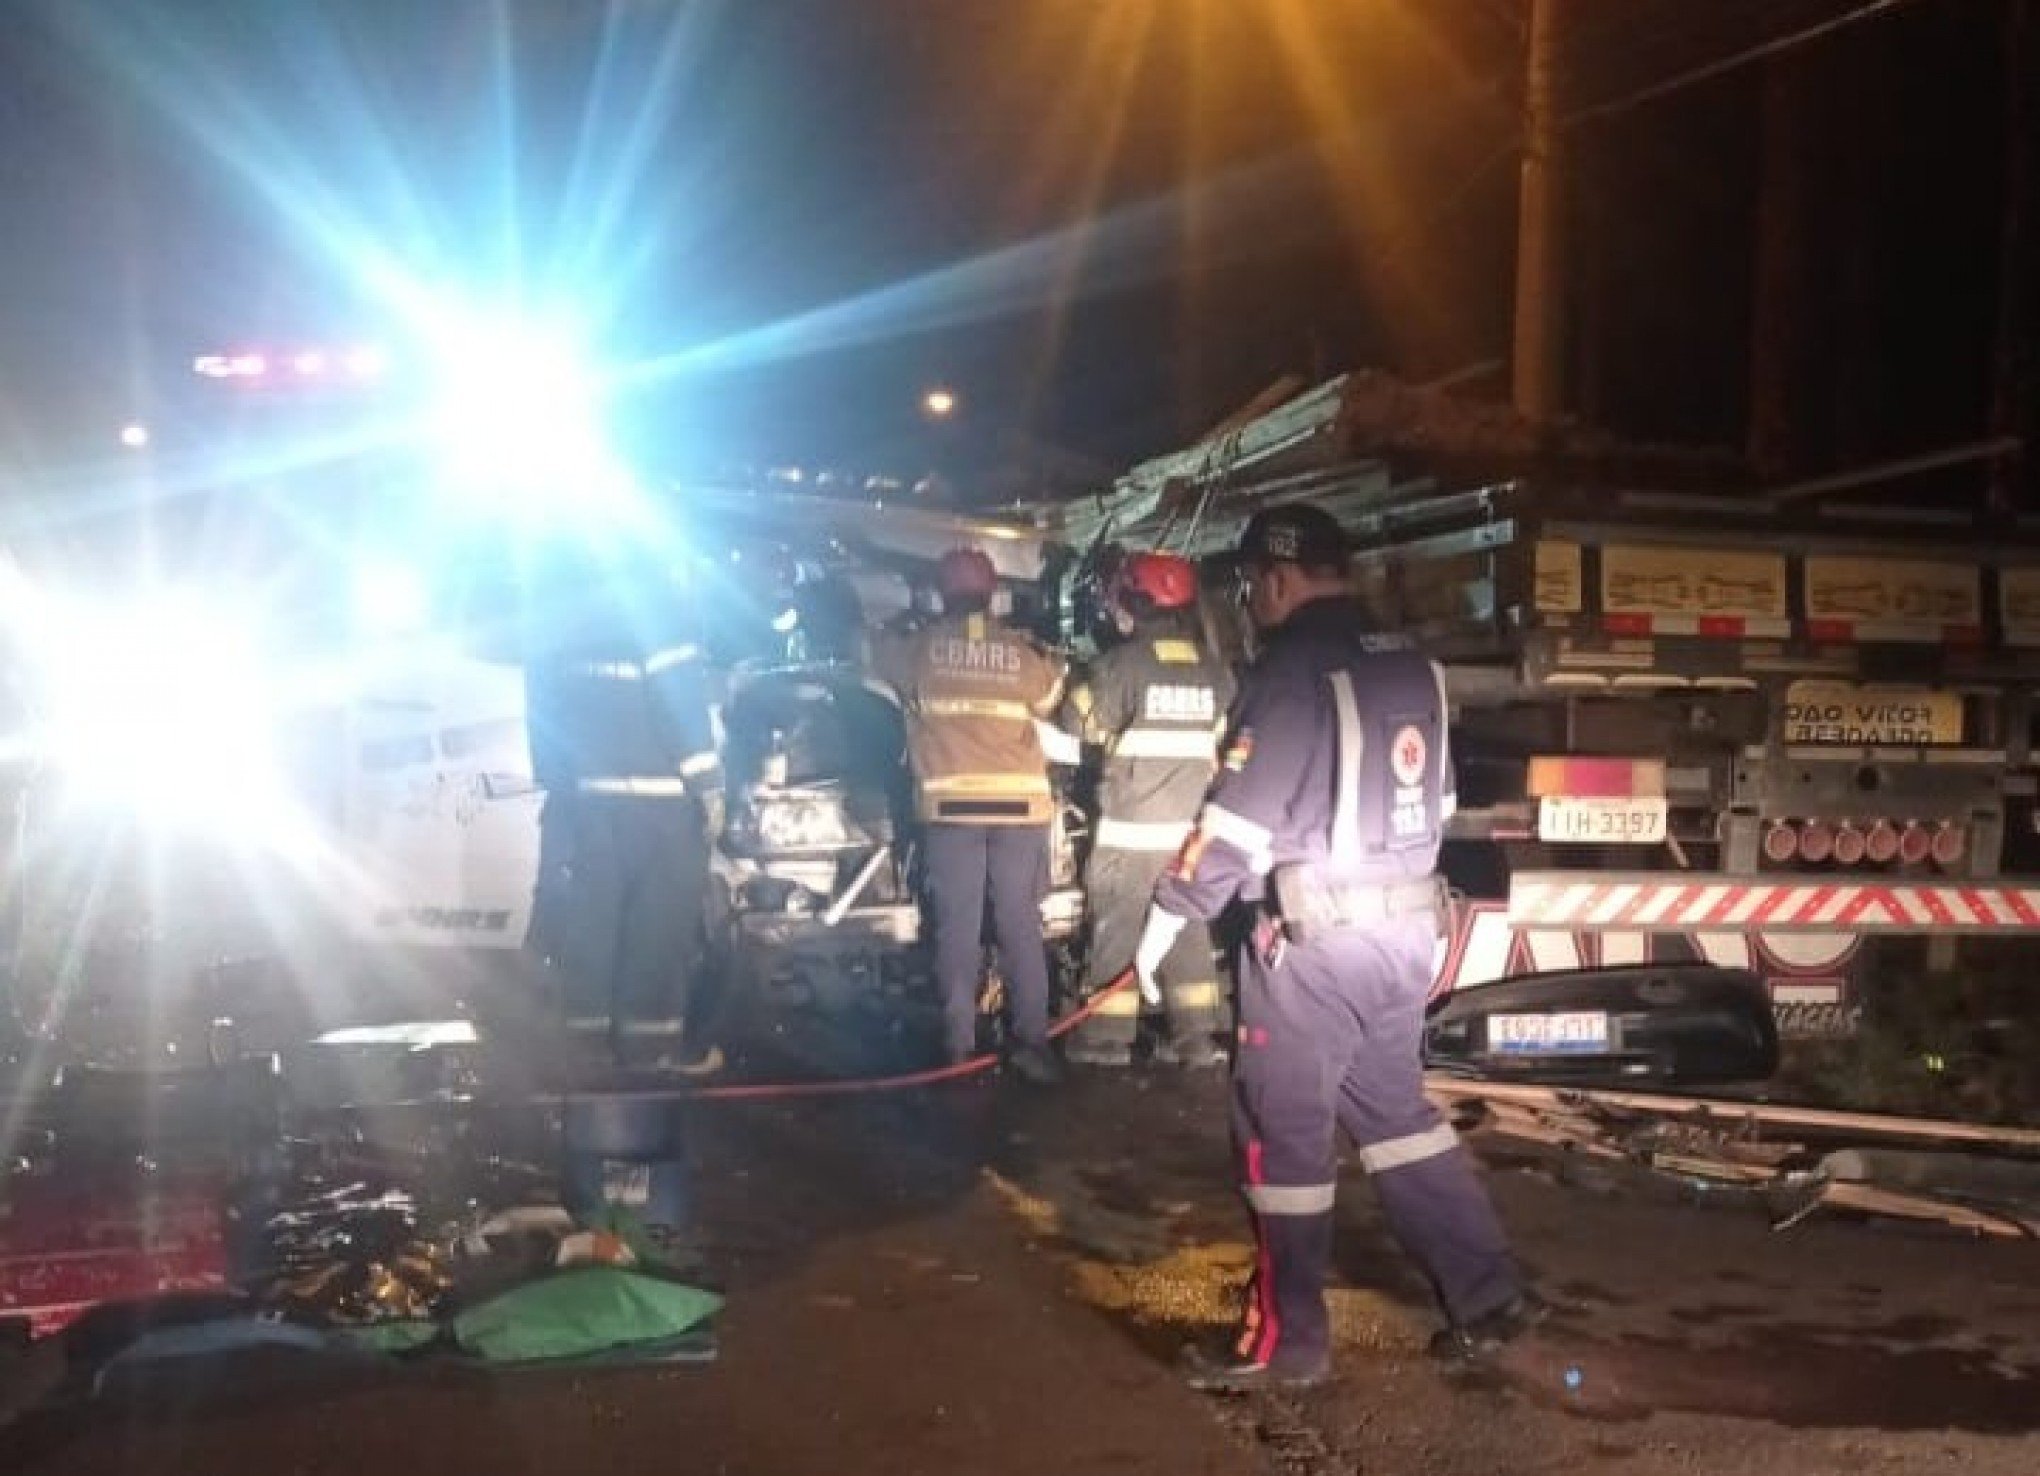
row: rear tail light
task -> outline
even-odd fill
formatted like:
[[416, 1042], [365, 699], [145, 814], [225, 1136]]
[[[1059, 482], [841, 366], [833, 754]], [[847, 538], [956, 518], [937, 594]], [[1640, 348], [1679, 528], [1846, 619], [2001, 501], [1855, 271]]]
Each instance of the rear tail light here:
[[1868, 849], [1869, 839], [1864, 832], [1850, 825], [1843, 825], [1835, 833], [1833, 845], [1833, 858], [1837, 864], [1844, 866], [1856, 866], [1864, 861]]
[[1935, 864], [1942, 869], [1951, 869], [1959, 865], [1965, 857], [1967, 845], [1966, 828], [1958, 824], [1944, 823], [1933, 834], [1930, 844], [1931, 857]]
[[1901, 863], [1908, 866], [1919, 865], [1928, 859], [1932, 850], [1933, 838], [1928, 829], [1917, 822], [1907, 824], [1899, 839], [1898, 854]]
[[1835, 853], [1835, 829], [1824, 821], [1808, 820], [1800, 829], [1798, 843], [1798, 856], [1804, 861], [1814, 864], [1824, 863]]
[[1774, 863], [1783, 863], [1792, 860], [1798, 852], [1799, 842], [1797, 827], [1788, 821], [1775, 824], [1766, 831], [1762, 843], [1764, 857]]
[[1900, 851], [1901, 839], [1899, 831], [1889, 821], [1879, 820], [1872, 827], [1866, 837], [1866, 859], [1875, 865], [1887, 864], [1897, 857]]

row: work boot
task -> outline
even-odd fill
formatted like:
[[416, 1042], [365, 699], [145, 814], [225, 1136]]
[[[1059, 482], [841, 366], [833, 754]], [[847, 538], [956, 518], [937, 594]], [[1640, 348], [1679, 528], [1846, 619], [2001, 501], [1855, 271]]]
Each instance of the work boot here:
[[1275, 1388], [1302, 1388], [1318, 1386], [1328, 1381], [1331, 1375], [1329, 1355], [1290, 1357], [1280, 1353], [1265, 1363], [1229, 1350], [1217, 1352], [1194, 1346], [1185, 1349], [1179, 1362], [1186, 1384], [1202, 1392], [1242, 1394]]
[[1029, 1085], [1045, 1088], [1058, 1086], [1066, 1079], [1063, 1064], [1049, 1044], [1044, 1042], [1036, 1044], [1023, 1044], [1016, 1047], [1008, 1059], [1015, 1073]]
[[1450, 1326], [1433, 1335], [1428, 1348], [1430, 1356], [1450, 1368], [1470, 1367], [1490, 1357], [1543, 1322], [1549, 1315], [1550, 1307], [1533, 1292], [1525, 1291], [1496, 1308], [1465, 1323]]

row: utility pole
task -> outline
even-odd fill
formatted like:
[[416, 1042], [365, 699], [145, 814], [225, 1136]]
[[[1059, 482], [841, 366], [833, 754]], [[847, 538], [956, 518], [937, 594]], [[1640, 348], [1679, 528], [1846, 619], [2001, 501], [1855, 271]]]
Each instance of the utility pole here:
[[1800, 471], [1800, 432], [1807, 401], [1803, 390], [1808, 377], [1809, 297], [1816, 291], [1809, 277], [1810, 203], [1818, 188], [1808, 135], [1817, 112], [1811, 97], [1822, 79], [1801, 57], [1781, 56], [1767, 60], [1762, 81], [1761, 156], [1757, 194], [1748, 388], [1746, 455], [1760, 477], [1770, 483]]
[[1514, 333], [1513, 398], [1517, 412], [1533, 424], [1549, 424], [1561, 410], [1564, 357], [1563, 326], [1563, 207], [1565, 195], [1557, 106], [1560, 15], [1564, 0], [1530, 0], [1523, 156], [1521, 165]]
[[2031, 0], [2012, 0], [2007, 9], [2005, 35], [2004, 160], [2001, 211], [2000, 274], [1991, 413], [1992, 433], [2024, 440], [2020, 452], [1996, 461], [1988, 496], [1993, 512], [2012, 513], [2028, 510], [2040, 461], [2040, 414], [2033, 402], [2040, 393], [2040, 350], [2034, 336], [2040, 333], [2040, 286], [2033, 279], [2040, 266], [2040, 196], [2034, 175], [2040, 167], [2040, 98], [2031, 69], [2040, 63], [2040, 7]]

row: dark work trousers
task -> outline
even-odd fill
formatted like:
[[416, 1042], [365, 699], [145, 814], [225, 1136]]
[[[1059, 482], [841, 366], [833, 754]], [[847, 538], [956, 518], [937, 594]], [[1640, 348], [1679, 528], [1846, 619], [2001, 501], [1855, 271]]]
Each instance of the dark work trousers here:
[[1302, 944], [1283, 942], [1273, 923], [1264, 921], [1241, 952], [1239, 1044], [1234, 1083], [1234, 1131], [1243, 1191], [1253, 1212], [1259, 1251], [1238, 1349], [1242, 1356], [1303, 1367], [1329, 1356], [1329, 1328], [1323, 1290], [1331, 1256], [1336, 1165], [1335, 1127], [1344, 1127], [1371, 1175], [1390, 1233], [1425, 1272], [1449, 1320], [1460, 1325], [1500, 1308], [1518, 1294], [1521, 1285], [1498, 1218], [1452, 1128], [1423, 1094], [1421, 1033], [1433, 967], [1435, 924], [1427, 917], [1372, 928], [1347, 930]]
[[[1130, 967], [1153, 901], [1155, 886], [1174, 858], [1175, 851], [1143, 851], [1101, 846], [1092, 851], [1085, 868], [1086, 907], [1091, 927], [1085, 974], [1086, 993], [1093, 992], [1120, 977]], [[1157, 975], [1171, 1037], [1180, 1044], [1208, 1047], [1212, 1037], [1226, 1028], [1226, 1000], [1217, 975], [1209, 926], [1193, 919], [1183, 927]], [[1085, 1048], [1113, 1052], [1131, 1050], [1142, 1002], [1138, 988], [1128, 987], [1108, 998], [1076, 1031], [1076, 1042]]]
[[974, 1051], [984, 916], [988, 891], [998, 963], [1008, 992], [1012, 1035], [1023, 1045], [1039, 1045], [1046, 1041], [1049, 982], [1040, 906], [1048, 888], [1049, 828], [1036, 825], [992, 825], [938, 822], [926, 826], [927, 883], [933, 905], [936, 974], [944, 1009], [946, 1051], [956, 1060]]
[[625, 797], [581, 794], [573, 799], [574, 833], [568, 901], [562, 910], [560, 962], [567, 992], [567, 1015], [580, 1020], [608, 1018], [619, 1041], [679, 1035], [689, 1002], [690, 983], [699, 963], [703, 940], [703, 900], [710, 854], [698, 802], [686, 797]]

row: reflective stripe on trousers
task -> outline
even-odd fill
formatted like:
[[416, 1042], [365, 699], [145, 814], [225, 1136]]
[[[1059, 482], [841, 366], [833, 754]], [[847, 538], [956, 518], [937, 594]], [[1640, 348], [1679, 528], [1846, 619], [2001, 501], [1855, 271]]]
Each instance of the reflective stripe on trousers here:
[[1135, 821], [1104, 815], [1098, 820], [1093, 840], [1097, 847], [1173, 855], [1179, 851], [1191, 831], [1191, 821]]
[[[1234, 1135], [1243, 1152], [1241, 1182], [1261, 1194], [1268, 1225], [1305, 1221], [1336, 1174], [1336, 1135], [1341, 1127], [1357, 1144], [1394, 1237], [1422, 1267], [1453, 1321], [1466, 1323], [1502, 1305], [1520, 1290], [1520, 1281], [1488, 1196], [1453, 1131], [1424, 1095], [1421, 1042], [1436, 928], [1428, 919], [1414, 918], [1376, 928], [1345, 931], [1273, 953], [1248, 939], [1239, 959], [1240, 1029], [1234, 1080]], [[1284, 1320], [1291, 1330], [1317, 1326], [1330, 1250], [1301, 1230], [1264, 1239], [1285, 1301]], [[1293, 1242], [1289, 1265], [1281, 1246]]]
[[647, 775], [643, 776], [613, 776], [584, 778], [576, 784], [579, 791], [586, 794], [625, 797], [664, 798], [683, 796], [689, 792], [686, 780], [678, 775]]
[[1278, 1186], [1262, 1184], [1244, 1184], [1241, 1190], [1257, 1214], [1281, 1216], [1312, 1215], [1330, 1212], [1335, 1206], [1336, 1183], [1303, 1186]]
[[1450, 1152], [1458, 1146], [1457, 1133], [1448, 1121], [1425, 1131], [1359, 1146], [1360, 1163], [1371, 1174], [1380, 1174], [1422, 1162]]

